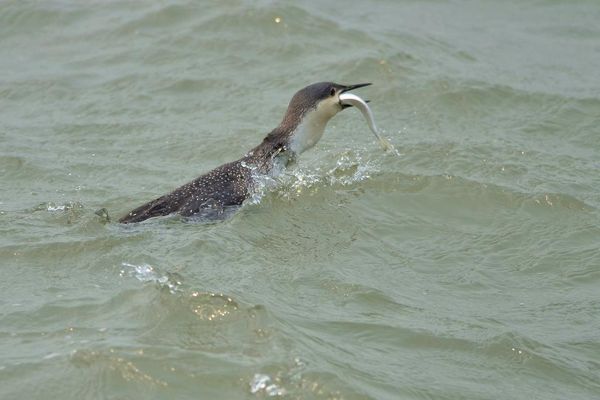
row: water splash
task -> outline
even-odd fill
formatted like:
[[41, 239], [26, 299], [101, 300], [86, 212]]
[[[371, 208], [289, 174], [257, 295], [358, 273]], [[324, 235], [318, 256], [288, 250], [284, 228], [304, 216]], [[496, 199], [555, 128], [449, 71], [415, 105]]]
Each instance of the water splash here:
[[37, 206], [33, 208], [33, 211], [43, 211], [54, 212], [74, 210], [83, 208], [82, 204], [78, 202], [73, 202], [72, 201], [62, 204], [58, 204], [51, 202], [42, 203]]
[[120, 277], [134, 277], [143, 283], [151, 282], [155, 283], [162, 287], [168, 288], [171, 293], [177, 292], [182, 284], [181, 278], [178, 274], [172, 273], [167, 273], [164, 275], [159, 274], [154, 267], [148, 264], [136, 265], [124, 262], [120, 265], [124, 268], [120, 270]]
[[250, 197], [246, 201], [247, 204], [259, 204], [263, 197], [279, 184], [279, 180], [273, 176], [278, 175], [276, 174], [273, 175], [262, 173], [256, 165], [247, 163], [242, 161], [241, 165], [245, 168], [250, 169], [252, 178], [254, 184], [250, 191], [251, 193]]
[[[274, 193], [278, 197], [288, 200], [302, 196], [307, 192], [315, 192], [326, 186], [349, 186], [368, 179], [380, 171], [381, 158], [372, 159], [371, 150], [364, 149], [360, 151], [352, 149], [334, 155], [334, 159], [329, 158], [318, 162], [319, 166], [304, 164], [287, 169], [279, 165], [276, 174], [263, 174], [258, 166], [242, 161], [242, 166], [250, 170], [253, 178], [254, 184], [250, 191], [250, 197], [245, 201], [244, 205], [253, 205], [260, 204], [264, 197], [270, 193]], [[399, 155], [398, 151], [394, 149], [386, 153], [390, 154]]]
[[294, 357], [292, 363], [281, 368], [273, 374], [260, 373], [256, 373], [249, 382], [251, 394], [264, 394], [268, 396], [276, 396], [293, 395], [301, 393], [305, 393], [307, 389], [313, 392], [319, 392], [322, 394], [326, 392], [320, 383], [312, 378], [304, 378], [303, 373], [307, 366], [307, 362], [298, 357]]
[[278, 195], [283, 198], [288, 200], [292, 198], [298, 197], [307, 191], [316, 191], [323, 187], [330, 186], [349, 186], [368, 179], [374, 174], [379, 172], [379, 160], [365, 161], [361, 153], [353, 151], [346, 151], [336, 157], [333, 164], [325, 165], [321, 167], [312, 168], [308, 167], [299, 167], [288, 171], [280, 177], [280, 184], [278, 188]]
[[282, 396], [286, 394], [286, 390], [283, 388], [272, 382], [272, 380], [270, 376], [266, 374], [255, 374], [253, 378], [250, 383], [250, 390], [252, 394], [263, 392], [268, 396]]
[[370, 178], [372, 173], [375, 173], [379, 171], [379, 167], [374, 162], [368, 161], [365, 162], [360, 154], [345, 153], [337, 160], [336, 165], [327, 172], [327, 176], [329, 183], [333, 185], [337, 184], [346, 185], [350, 185]]

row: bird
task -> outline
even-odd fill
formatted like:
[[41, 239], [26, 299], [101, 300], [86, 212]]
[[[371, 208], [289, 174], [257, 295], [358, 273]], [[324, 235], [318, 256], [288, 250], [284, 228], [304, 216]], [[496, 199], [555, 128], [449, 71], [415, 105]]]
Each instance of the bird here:
[[119, 222], [124, 224], [140, 222], [155, 217], [176, 214], [186, 217], [190, 217], [198, 215], [212, 218], [223, 214], [230, 207], [239, 206], [257, 190], [257, 176], [277, 177], [300, 154], [314, 146], [321, 138], [329, 120], [344, 109], [353, 106], [343, 102], [343, 93], [372, 84], [364, 83], [349, 85], [344, 85], [331, 82], [318, 82], [305, 87], [294, 94], [279, 125], [266, 136], [259, 145], [253, 148], [238, 160], [224, 164], [208, 172], [168, 193], [134, 209], [122, 217]]

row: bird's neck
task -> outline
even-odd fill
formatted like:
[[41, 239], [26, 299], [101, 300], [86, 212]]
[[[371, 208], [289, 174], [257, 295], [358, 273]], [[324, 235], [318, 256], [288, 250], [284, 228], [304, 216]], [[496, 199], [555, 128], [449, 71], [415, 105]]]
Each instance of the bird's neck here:
[[289, 146], [289, 133], [279, 127], [277, 127], [266, 136], [261, 143], [246, 154], [243, 159], [247, 163], [254, 165], [258, 172], [271, 175], [280, 173], [296, 156]]
[[302, 115], [291, 115], [287, 114], [280, 125], [268, 134], [259, 145], [250, 151], [244, 158], [258, 166], [261, 172], [270, 174], [279, 172], [289, 164], [295, 160], [298, 155], [314, 146], [322, 137], [327, 123], [331, 117], [323, 113], [309, 112]]
[[296, 126], [289, 136], [289, 147], [295, 154], [299, 154], [313, 147], [322, 137], [327, 123], [331, 117], [315, 112], [308, 112]]

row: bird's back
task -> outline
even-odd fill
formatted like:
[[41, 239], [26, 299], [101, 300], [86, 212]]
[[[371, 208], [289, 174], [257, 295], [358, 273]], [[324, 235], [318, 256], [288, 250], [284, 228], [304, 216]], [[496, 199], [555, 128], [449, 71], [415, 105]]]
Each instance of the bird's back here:
[[239, 205], [247, 198], [253, 185], [252, 170], [245, 165], [245, 158], [222, 165], [165, 195], [151, 201], [133, 210], [119, 220], [123, 223], [140, 222], [149, 218], [168, 215], [172, 213], [178, 213], [184, 216], [190, 216], [199, 213], [203, 210], [212, 211], [218, 213], [223, 211], [225, 207]]

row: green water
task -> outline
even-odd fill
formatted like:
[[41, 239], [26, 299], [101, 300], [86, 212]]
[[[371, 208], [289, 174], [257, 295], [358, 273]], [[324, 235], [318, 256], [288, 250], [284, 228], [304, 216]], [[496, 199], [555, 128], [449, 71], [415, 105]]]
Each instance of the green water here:
[[[311, 1], [307, 2], [241, 1], [0, 1], [0, 399], [325, 399], [600, 399], [600, 3], [596, 1]], [[114, 222], [129, 210], [245, 153], [278, 123], [293, 92], [322, 79], [345, 83], [374, 82], [356, 93], [368, 98], [377, 122], [399, 153], [383, 153], [358, 112], [349, 108], [331, 121], [322, 140], [257, 201], [223, 223], [201, 224], [166, 218], [125, 226]], [[111, 222], [94, 213], [105, 207]]]

